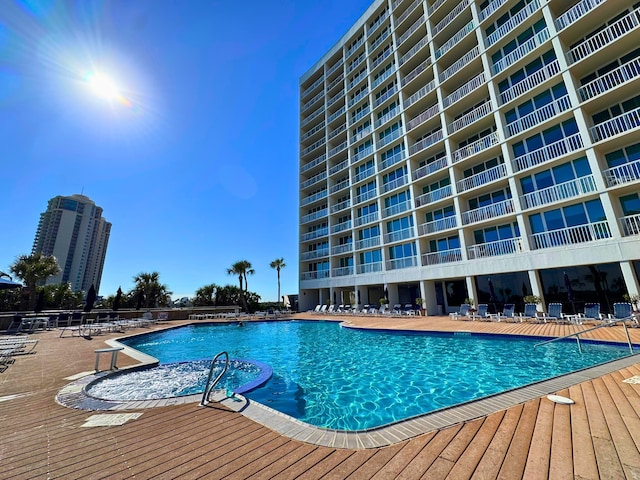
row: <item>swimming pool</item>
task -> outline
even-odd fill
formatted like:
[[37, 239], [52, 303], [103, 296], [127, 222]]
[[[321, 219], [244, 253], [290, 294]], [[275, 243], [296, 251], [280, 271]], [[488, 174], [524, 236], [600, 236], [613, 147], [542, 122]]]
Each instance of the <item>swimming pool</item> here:
[[249, 398], [312, 425], [341, 430], [364, 430], [476, 399], [629, 355], [627, 347], [582, 342], [583, 355], [579, 353], [575, 342], [557, 342], [532, 349], [538, 338], [475, 334], [388, 332], [342, 328], [335, 322], [289, 321], [248, 323], [241, 327], [236, 324], [199, 324], [152, 333], [121, 340], [125, 344], [157, 358], [163, 363], [210, 358], [224, 349], [233, 358], [253, 359], [271, 366], [274, 374], [263, 386], [245, 394]]

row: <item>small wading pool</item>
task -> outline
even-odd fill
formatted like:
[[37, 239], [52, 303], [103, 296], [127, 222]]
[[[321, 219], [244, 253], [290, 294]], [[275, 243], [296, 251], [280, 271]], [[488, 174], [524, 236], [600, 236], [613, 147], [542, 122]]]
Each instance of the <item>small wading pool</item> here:
[[[250, 359], [266, 364], [273, 369], [273, 375], [261, 386], [242, 395], [307, 423], [320, 427], [352, 431], [377, 427], [590, 367], [629, 355], [629, 347], [582, 340], [582, 355], [578, 350], [575, 340], [555, 342], [533, 349], [544, 338], [462, 333], [377, 331], [342, 328], [335, 322], [308, 321], [246, 323], [241, 327], [237, 324], [197, 324], [123, 339], [122, 343], [157, 358], [163, 363], [209, 358], [221, 351], [227, 351], [232, 358]], [[109, 397], [117, 401], [119, 387], [115, 386]], [[170, 377], [165, 376], [156, 381], [161, 385], [170, 383]], [[95, 395], [92, 387], [88, 393]]]

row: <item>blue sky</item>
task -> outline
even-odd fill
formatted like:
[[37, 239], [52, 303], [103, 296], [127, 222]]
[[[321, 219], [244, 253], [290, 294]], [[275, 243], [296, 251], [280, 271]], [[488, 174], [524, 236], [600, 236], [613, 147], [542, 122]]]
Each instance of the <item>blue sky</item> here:
[[[0, 270], [6, 271], [18, 255], [30, 253], [38, 221], [51, 197], [82, 192], [104, 209], [104, 217], [113, 224], [100, 293], [106, 295], [133, 287], [132, 277], [141, 272], [159, 271], [161, 280], [176, 296], [192, 296], [196, 289], [208, 283], [235, 284], [238, 280], [225, 272], [235, 260], [249, 260], [257, 273], [249, 278], [249, 289], [258, 292], [265, 301], [277, 299], [276, 273], [268, 263], [283, 256], [288, 267], [282, 270], [282, 294], [298, 292], [298, 83], [300, 78], [348, 29], [367, 9], [369, 0], [334, 0], [289, 2], [193, 0], [184, 1], [156, 0], [70, 1], [2, 0], [0, 7], [0, 190], [3, 200], [0, 204]], [[109, 74], [131, 106], [99, 97], [88, 88], [86, 74], [97, 70]]]

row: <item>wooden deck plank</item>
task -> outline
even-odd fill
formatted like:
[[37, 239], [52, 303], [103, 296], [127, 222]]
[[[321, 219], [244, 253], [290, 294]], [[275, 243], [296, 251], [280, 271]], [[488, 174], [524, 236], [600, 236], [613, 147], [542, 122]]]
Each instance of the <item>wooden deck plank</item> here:
[[341, 462], [333, 469], [324, 476], [328, 479], [346, 478], [353, 474], [359, 467], [370, 460], [376, 453], [376, 449], [370, 449], [368, 450], [361, 450], [355, 451]]
[[372, 477], [372, 480], [386, 480], [390, 478], [397, 478], [400, 473], [431, 440], [435, 436], [435, 432], [431, 432], [423, 435], [404, 443], [402, 449], [382, 468]]
[[298, 477], [299, 480], [312, 480], [323, 477], [330, 478], [330, 472], [354, 453], [350, 450], [339, 449], [334, 451], [329, 455], [317, 463]]
[[569, 389], [569, 397], [575, 401], [575, 405], [571, 405], [571, 431], [573, 462], [574, 477], [586, 480], [597, 480], [599, 476], [594, 447], [589, 424], [588, 415], [581, 386], [577, 385]]
[[[550, 477], [558, 480], [574, 478], [573, 466], [571, 426], [571, 406], [556, 403], [554, 406], [553, 425], [551, 443], [551, 451], [549, 471]], [[568, 392], [561, 391], [557, 393], [562, 396], [568, 396]]]
[[636, 450], [640, 450], [640, 419], [636, 414], [634, 409], [621, 387], [623, 383], [616, 380], [615, 376], [612, 375], [602, 378], [602, 379], [620, 415], [620, 418], [626, 427], [632, 439]]
[[288, 441], [278, 447], [276, 451], [270, 452], [270, 455], [265, 455], [247, 465], [243, 466], [228, 477], [229, 479], [233, 478], [244, 479], [249, 478], [254, 475], [260, 474], [270, 468], [276, 460], [281, 458], [294, 452], [299, 446], [296, 442]]
[[538, 411], [536, 416], [534, 429], [530, 441], [528, 455], [523, 474], [523, 478], [538, 479], [544, 479], [549, 478], [549, 473], [550, 453], [551, 449], [549, 440], [552, 435], [554, 406], [550, 401], [546, 401], [542, 399], [538, 399]]
[[514, 436], [510, 444], [500, 472], [498, 478], [506, 480], [516, 477], [522, 477], [528, 456], [539, 408], [540, 400], [537, 399], [524, 404], [523, 411], [515, 431]]
[[[288, 467], [272, 477], [273, 480], [295, 480], [316, 464], [332, 453], [333, 449], [329, 449], [320, 447], [316, 447], [303, 457], [296, 458], [295, 462], [289, 465]], [[256, 478], [265, 478], [260, 476], [256, 476]]]
[[[253, 480], [260, 480], [266, 478], [274, 478], [301, 459], [306, 457], [316, 450], [321, 448], [316, 446], [307, 444], [300, 444], [298, 443], [295, 449], [285, 454], [271, 463], [266, 468], [255, 474], [249, 476], [246, 478]], [[294, 478], [292, 477], [284, 476], [281, 478]]]
[[360, 480], [369, 479], [376, 475], [402, 448], [404, 446], [400, 443], [398, 444], [378, 449], [372, 457], [365, 463], [364, 463], [353, 472], [348, 478], [352, 480]]

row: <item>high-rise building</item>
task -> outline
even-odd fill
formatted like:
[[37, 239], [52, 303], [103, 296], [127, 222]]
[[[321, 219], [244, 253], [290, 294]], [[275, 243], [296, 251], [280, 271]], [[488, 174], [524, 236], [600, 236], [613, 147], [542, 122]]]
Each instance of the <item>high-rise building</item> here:
[[453, 311], [469, 297], [498, 311], [508, 302], [521, 309], [524, 296], [541, 296], [543, 309], [551, 302], [561, 302], [566, 313], [581, 312], [585, 302], [600, 302], [602, 311], [611, 311], [614, 302], [639, 293], [640, 256], [640, 3], [629, 0], [376, 0], [344, 36], [300, 80], [300, 309], [309, 309], [318, 304], [378, 304], [385, 296], [392, 305], [424, 300], [428, 313]]
[[32, 252], [55, 256], [61, 269], [60, 274], [47, 280], [46, 284], [70, 283], [73, 291], [88, 291], [92, 283], [98, 293], [100, 285], [110, 232], [111, 224], [101, 217], [104, 210], [87, 197], [77, 194], [70, 196], [56, 196], [50, 200], [46, 211], [41, 214]]

